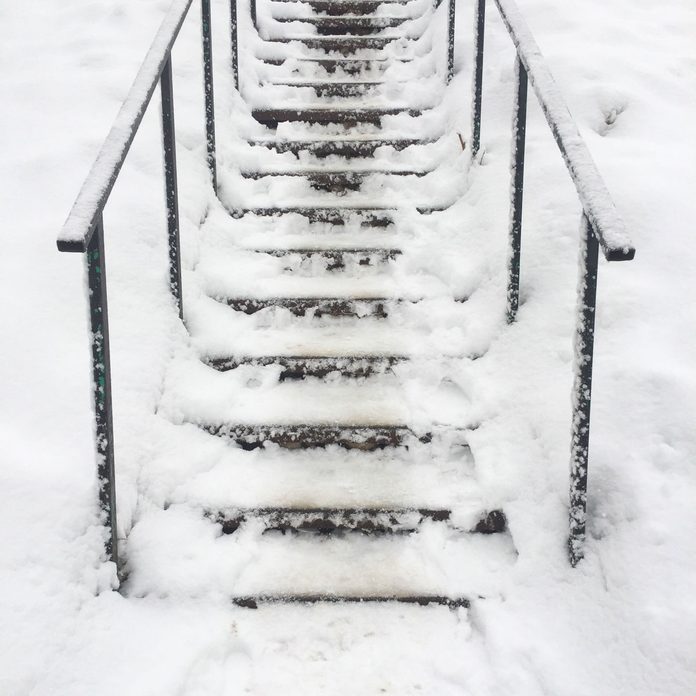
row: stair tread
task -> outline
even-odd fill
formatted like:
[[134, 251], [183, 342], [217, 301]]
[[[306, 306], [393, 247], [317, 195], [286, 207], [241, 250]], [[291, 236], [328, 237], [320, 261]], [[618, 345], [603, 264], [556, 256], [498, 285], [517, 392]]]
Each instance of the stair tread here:
[[[386, 597], [440, 596], [445, 597], [477, 597], [484, 592], [494, 592], [516, 559], [508, 534], [482, 535], [462, 533], [453, 535], [450, 529], [437, 523], [430, 524], [422, 531], [408, 535], [375, 536], [352, 534], [341, 537], [306, 535], [264, 534], [260, 525], [249, 525], [234, 534], [219, 535], [219, 525], [188, 506], [173, 506], [168, 509], [150, 512], [136, 522], [129, 541], [130, 553], [137, 559], [129, 583], [129, 591], [135, 594], [145, 594], [151, 591], [198, 594], [209, 590], [211, 577], [217, 590], [234, 597], [311, 596]], [[253, 545], [253, 563], [243, 545], [244, 540]]]
[[397, 430], [405, 434], [411, 416], [401, 388], [393, 379], [382, 378], [370, 384], [361, 384], [350, 381], [343, 383], [281, 383], [263, 389], [242, 387], [234, 377], [211, 369], [198, 360], [187, 357], [173, 360], [167, 372], [167, 394], [161, 400], [160, 411], [164, 415], [171, 413], [177, 422], [200, 423], [204, 428], [222, 435], [240, 428], [281, 429], [283, 438], [294, 428], [299, 434], [308, 428], [324, 437], [337, 428], [360, 429], [375, 429], [392, 438]]
[[[166, 480], [172, 491], [169, 496], [171, 504], [188, 504], [205, 511], [250, 510], [264, 508], [297, 508], [311, 504], [316, 508], [344, 509], [349, 508], [424, 508], [456, 510], [458, 525], [467, 528], [474, 527], [485, 511], [480, 486], [473, 476], [474, 462], [467, 440], [469, 432], [447, 432], [435, 434], [430, 442], [415, 441], [404, 447], [371, 451], [352, 451], [340, 448], [283, 450], [280, 455], [277, 448], [258, 448], [252, 451], [229, 446], [225, 440], [205, 439], [219, 454], [211, 468], [210, 458], [203, 458], [197, 469], [184, 465], [173, 470], [183, 472], [186, 481]], [[172, 455], [167, 452], [159, 465], [163, 473], [172, 470]], [[190, 453], [182, 452], [179, 456], [184, 461], [190, 458]], [[199, 433], [199, 438], [206, 438], [205, 433]]]
[[[274, 355], [291, 356], [299, 354], [320, 357], [339, 357], [382, 354], [424, 355], [432, 347], [414, 330], [394, 327], [380, 320], [363, 320], [352, 326], [336, 328], [324, 325], [290, 326], [283, 328], [256, 328], [252, 335], [247, 331], [240, 331], [240, 323], [235, 314], [218, 302], [201, 300], [194, 304], [190, 303], [191, 310], [189, 322], [190, 330], [199, 350], [213, 356], [244, 355]], [[456, 351], [462, 344], [452, 342], [452, 350]]]

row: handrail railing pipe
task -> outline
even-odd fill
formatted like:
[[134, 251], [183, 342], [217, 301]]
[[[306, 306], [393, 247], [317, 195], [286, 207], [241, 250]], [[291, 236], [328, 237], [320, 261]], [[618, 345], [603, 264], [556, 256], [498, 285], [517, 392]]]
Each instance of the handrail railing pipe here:
[[238, 23], [237, 0], [230, 0], [230, 32], [231, 54], [231, 66], [234, 88], [239, 92], [239, 63], [238, 40]]
[[[59, 251], [84, 253], [88, 288], [96, 457], [100, 504], [106, 529], [105, 553], [121, 572], [117, 533], [117, 514], [114, 473], [114, 444], [106, 267], [105, 261], [103, 211], [158, 83], [161, 90], [162, 139], [168, 236], [169, 286], [178, 310], [179, 316], [183, 317], [180, 253], [177, 171], [171, 51], [193, 0], [175, 0], [162, 23], [109, 133], [106, 138], [59, 235], [57, 242]], [[214, 189], [216, 184], [212, 43], [210, 36], [210, 0], [201, 0], [205, 104], [206, 158]]]
[[204, 82], [206, 123], [206, 133], [207, 161], [212, 181], [213, 190], [217, 193], [216, 143], [215, 130], [215, 115], [212, 56], [211, 18], [210, 7], [210, 0], [201, 0], [201, 8]]
[[165, 182], [168, 233], [169, 267], [170, 287], [178, 307], [180, 319], [183, 319], [182, 287], [180, 253], [179, 214], [174, 112], [172, 71], [170, 55], [164, 65], [160, 79]]
[[[600, 246], [608, 261], [631, 260], [635, 251], [615, 206], [536, 43], [513, 0], [493, 0], [516, 49], [512, 135], [507, 302], [506, 313], [509, 324], [515, 320], [519, 304], [519, 298], [527, 92], [530, 83], [566, 165], [582, 206], [581, 241], [575, 346], [571, 444], [568, 549], [570, 563], [575, 566], [582, 557], [585, 538], [590, 418], [598, 256]], [[485, 0], [475, 0], [474, 67], [472, 94], [472, 157], [476, 155], [480, 147], [485, 15]]]
[[456, 0], [449, 0], [448, 11], [448, 45], [447, 68], [447, 82], [449, 83], [452, 79], [454, 75], [455, 36], [456, 12]]
[[485, 28], [485, 14], [486, 4], [485, 0], [475, 0], [474, 45], [474, 69], [472, 95], [472, 119], [471, 154], [472, 158], [476, 156], [480, 148], [481, 115], [482, 111], [483, 66]]

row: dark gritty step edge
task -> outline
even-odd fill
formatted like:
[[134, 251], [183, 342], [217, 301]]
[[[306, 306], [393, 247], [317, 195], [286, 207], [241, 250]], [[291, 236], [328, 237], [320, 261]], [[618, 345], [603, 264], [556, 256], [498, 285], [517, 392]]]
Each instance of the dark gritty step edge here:
[[283, 23], [300, 22], [313, 25], [316, 29], [319, 36], [345, 36], [349, 35], [353, 37], [366, 36], [378, 33], [386, 28], [397, 27], [410, 19], [410, 17], [377, 17], [355, 16], [349, 17], [313, 16], [303, 17], [285, 17], [273, 18], [277, 21]]
[[450, 609], [467, 608], [471, 605], [469, 599], [461, 597], [450, 597], [424, 594], [416, 595], [354, 595], [312, 594], [287, 594], [283, 595], [253, 595], [233, 597], [232, 602], [238, 607], [250, 609], [257, 609], [261, 606], [266, 605], [293, 604], [329, 604], [398, 603], [420, 606], [439, 605]]
[[[302, 3], [310, 5], [315, 12], [324, 12], [330, 14], [359, 14], [373, 12], [381, 5], [404, 5], [412, 0], [302, 0]], [[297, 0], [273, 0], [273, 2], [297, 2]]]
[[[296, 316], [304, 316], [310, 311], [315, 318], [330, 317], [371, 317], [384, 318], [388, 316], [390, 307], [409, 303], [414, 306], [423, 300], [418, 298], [408, 299], [394, 297], [390, 298], [358, 297], [310, 297], [238, 298], [213, 297], [216, 301], [226, 304], [236, 311], [251, 315], [266, 309], [284, 309]], [[468, 298], [454, 298], [454, 302], [465, 302]]]
[[310, 298], [266, 298], [262, 299], [248, 298], [213, 298], [218, 301], [226, 304], [236, 311], [251, 315], [266, 309], [278, 308], [287, 310], [296, 316], [302, 316], [311, 311], [316, 318], [327, 317], [360, 317], [367, 316], [383, 318], [387, 316], [387, 303], [392, 302], [398, 302], [402, 300], [386, 298]]
[[267, 442], [288, 449], [298, 449], [321, 448], [332, 445], [351, 450], [372, 451], [394, 447], [407, 446], [431, 442], [432, 434], [417, 436], [407, 426], [389, 425], [332, 425], [298, 424], [289, 425], [279, 424], [254, 425], [240, 424], [198, 424], [201, 428], [214, 435], [232, 440], [243, 449], [252, 450], [263, 447]]
[[[237, 218], [250, 214], [262, 217], [278, 217], [286, 215], [299, 215], [306, 218], [309, 222], [324, 223], [340, 226], [347, 224], [353, 221], [358, 221], [361, 227], [374, 227], [385, 228], [393, 224], [396, 208], [369, 208], [360, 206], [326, 207], [312, 206], [314, 207], [284, 207], [254, 208], [242, 210], [231, 210], [230, 214]], [[416, 207], [416, 212], [420, 214], [428, 214], [444, 210], [449, 206], [444, 206], [440, 208]]]
[[324, 181], [340, 180], [349, 182], [360, 181], [367, 177], [376, 175], [387, 176], [412, 176], [421, 177], [431, 172], [420, 170], [394, 170], [380, 169], [352, 170], [348, 169], [323, 171], [319, 169], [291, 170], [241, 171], [242, 178], [257, 180], [269, 177], [295, 177], [312, 179], [319, 182]]
[[359, 191], [370, 177], [379, 176], [412, 177], [421, 177], [429, 173], [425, 171], [405, 170], [362, 170], [324, 171], [316, 170], [285, 170], [254, 172], [242, 172], [242, 177], [257, 180], [272, 178], [304, 178], [314, 190], [343, 194], [350, 191]]
[[286, 82], [274, 82], [268, 83], [272, 86], [278, 86], [295, 88], [300, 89], [312, 89], [318, 97], [350, 97], [365, 96], [372, 93], [379, 88], [382, 83], [377, 81], [347, 82], [332, 82], [328, 81], [320, 82], [311, 82], [290, 81]]
[[399, 363], [408, 359], [403, 356], [370, 356], [328, 356], [324, 357], [308, 356], [246, 356], [231, 358], [205, 358], [204, 362], [215, 369], [221, 371], [233, 370], [240, 366], [245, 365], [258, 367], [275, 366], [282, 368], [278, 380], [303, 379], [309, 377], [322, 378], [330, 374], [339, 374], [344, 377], [355, 378], [364, 378], [374, 375], [383, 374]]
[[306, 152], [320, 158], [332, 156], [337, 156], [349, 159], [356, 158], [370, 158], [374, 156], [376, 150], [381, 147], [389, 147], [397, 151], [402, 151], [408, 147], [431, 144], [435, 140], [419, 139], [394, 139], [352, 140], [348, 139], [287, 141], [261, 139], [249, 142], [252, 146], [272, 149], [280, 153], [290, 152], [297, 155], [301, 152]]
[[294, 248], [276, 249], [255, 249], [254, 252], [282, 258], [288, 258], [296, 256], [303, 260], [310, 260], [316, 257], [326, 261], [325, 271], [344, 270], [349, 260], [360, 266], [374, 266], [378, 264], [384, 264], [395, 259], [403, 253], [400, 249], [392, 248]]
[[357, 75], [374, 70], [380, 71], [391, 63], [398, 62], [406, 63], [411, 62], [412, 58], [392, 58], [388, 60], [383, 58], [373, 58], [351, 59], [307, 57], [287, 57], [283, 58], [268, 57], [260, 59], [267, 65], [279, 66], [288, 61], [303, 63], [312, 63], [321, 68], [331, 75], [340, 69], [348, 75]]
[[306, 218], [309, 222], [324, 223], [341, 226], [354, 220], [358, 220], [361, 226], [385, 228], [392, 224], [394, 209], [367, 208], [358, 206], [352, 207], [288, 207], [254, 208], [245, 210], [231, 211], [232, 217], [239, 217], [250, 214], [262, 217], [279, 217], [285, 215], [299, 215]]
[[360, 123], [368, 123], [374, 125], [380, 125], [384, 117], [405, 114], [415, 118], [422, 114], [422, 110], [406, 108], [356, 108], [344, 109], [332, 107], [316, 108], [310, 108], [278, 109], [253, 109], [252, 114], [253, 118], [262, 124], [270, 128], [276, 129], [279, 123], [290, 122], [301, 122], [317, 124], [342, 124], [347, 127], [355, 126]]
[[399, 535], [416, 533], [425, 521], [443, 523], [462, 533], [490, 534], [504, 533], [507, 529], [507, 518], [501, 510], [483, 512], [472, 529], [457, 528], [451, 523], [452, 511], [447, 509], [415, 508], [274, 508], [273, 507], [222, 512], [207, 515], [221, 525], [223, 534], [234, 534], [250, 520], [261, 522], [265, 533], [305, 533], [323, 535], [344, 535], [350, 533], [357, 533], [370, 536]]
[[356, 37], [345, 37], [321, 36], [306, 36], [275, 38], [268, 39], [268, 43], [291, 44], [297, 42], [303, 44], [307, 49], [321, 50], [327, 53], [337, 53], [344, 56], [349, 56], [363, 50], [380, 50], [402, 37], [395, 36], [383, 37], [364, 36]]

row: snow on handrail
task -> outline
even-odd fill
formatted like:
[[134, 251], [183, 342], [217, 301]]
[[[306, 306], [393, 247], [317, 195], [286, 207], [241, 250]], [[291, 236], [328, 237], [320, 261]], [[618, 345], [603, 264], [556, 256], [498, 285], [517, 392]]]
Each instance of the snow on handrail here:
[[59, 251], [76, 252], [85, 252], [96, 225], [111, 192], [158, 82], [163, 69], [193, 0], [174, 0], [153, 41], [124, 102], [74, 203], [70, 213], [58, 237], [57, 243]]
[[575, 186], [584, 211], [601, 246], [608, 261], [630, 260], [634, 257], [635, 251], [622, 219], [619, 215], [586, 145], [579, 132], [560, 91], [532, 34], [513, 0], [494, 0], [527, 74], [549, 126], [557, 143]]

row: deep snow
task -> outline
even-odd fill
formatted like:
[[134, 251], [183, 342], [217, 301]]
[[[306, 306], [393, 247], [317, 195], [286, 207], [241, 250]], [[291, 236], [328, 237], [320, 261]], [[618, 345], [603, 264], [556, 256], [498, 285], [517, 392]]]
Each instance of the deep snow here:
[[[0, 513], [0, 694], [16, 695], [363, 693], [687, 695], [696, 688], [696, 602], [691, 598], [696, 571], [695, 369], [693, 221], [696, 217], [693, 119], [696, 12], [689, 2], [521, 0], [520, 5], [639, 251], [631, 264], [601, 264], [590, 477], [590, 528], [585, 561], [571, 571], [565, 557], [569, 408], [579, 206], [555, 146], [530, 93], [523, 243], [522, 304], [516, 326], [502, 326], [513, 52], [492, 2], [488, 7], [482, 165], [469, 172], [469, 188], [455, 208], [441, 218], [443, 256], [429, 254], [427, 230], [403, 229], [412, 242], [405, 275], [432, 273], [443, 283], [419, 288], [431, 293], [431, 313], [402, 318], [421, 332], [415, 349], [442, 344], [486, 355], [454, 366], [426, 365], [407, 378], [412, 419], [433, 417], [414, 409], [426, 393], [428, 403], [452, 403], [485, 423], [472, 437], [482, 489], [504, 503], [519, 558], [496, 582], [494, 595], [468, 612], [341, 607], [316, 610], [308, 623], [302, 607], [251, 615], [231, 608], [210, 583], [244, 567], [244, 555], [220, 566], [206, 562], [206, 532], [186, 537], [196, 523], [175, 505], [142, 560], [143, 584], [128, 599], [109, 591], [113, 573], [100, 559], [89, 409], [88, 358], [81, 258], [57, 254], [55, 238], [169, 3], [80, 2], [54, 3], [30, 0], [0, 9], [3, 252], [0, 275], [4, 295], [0, 411], [3, 460]], [[141, 516], [163, 517], [158, 505], [190, 495], [176, 484], [195, 475], [200, 497], [230, 486], [221, 466], [208, 470], [220, 446], [193, 432], [173, 441], [155, 413], [186, 338], [166, 289], [166, 257], [156, 97], [110, 202], [106, 220], [113, 341], [120, 515], [124, 530]], [[209, 291], [221, 287], [206, 240], [215, 239], [215, 208], [207, 218], [205, 239], [198, 229], [213, 201], [205, 182], [198, 7], [195, 2], [173, 55], [187, 303], [202, 303], [200, 283]], [[224, 71], [227, 3], [213, 1], [221, 169], [245, 164], [239, 136], [251, 127]], [[471, 5], [458, 3], [457, 77], [443, 99], [442, 124], [468, 134]], [[457, 294], [479, 289], [444, 332], [419, 341], [444, 320], [438, 302], [447, 289]], [[148, 587], [172, 556], [197, 560], [182, 574], [191, 584], [161, 592], [170, 576]], [[464, 191], [465, 168], [453, 161], [444, 194]], [[427, 487], [433, 496], [452, 475], [434, 471]], [[245, 548], [262, 569], [266, 550]], [[424, 75], [416, 100], [432, 88]], [[254, 280], [237, 274], [235, 290]], [[422, 611], [432, 617], [424, 636]], [[213, 334], [207, 347], [225, 344]], [[235, 128], [225, 125], [234, 108]], [[428, 538], [433, 551], [443, 540]]]

